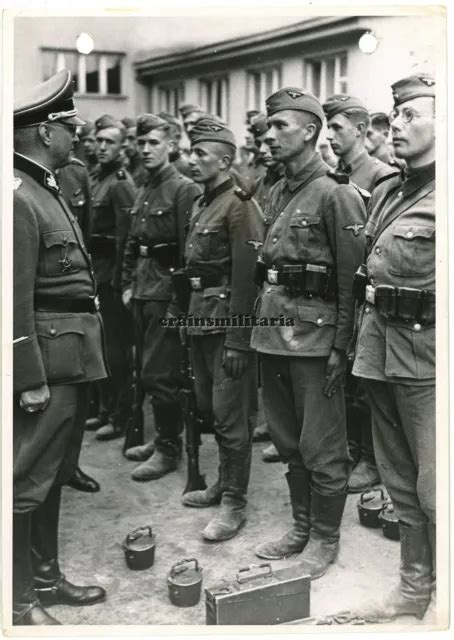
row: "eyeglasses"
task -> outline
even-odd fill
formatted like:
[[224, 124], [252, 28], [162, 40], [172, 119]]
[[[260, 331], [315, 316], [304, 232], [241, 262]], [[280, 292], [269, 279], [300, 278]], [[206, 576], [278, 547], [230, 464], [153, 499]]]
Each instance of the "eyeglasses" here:
[[[408, 107], [404, 108], [400, 111], [397, 109], [393, 109], [389, 114], [389, 119], [390, 123], [394, 122], [398, 118], [400, 117], [403, 123], [407, 124], [411, 122], [413, 118], [426, 117], [431, 117], [426, 114], [421, 114], [412, 109]], [[433, 118], [435, 117], [431, 116]]]

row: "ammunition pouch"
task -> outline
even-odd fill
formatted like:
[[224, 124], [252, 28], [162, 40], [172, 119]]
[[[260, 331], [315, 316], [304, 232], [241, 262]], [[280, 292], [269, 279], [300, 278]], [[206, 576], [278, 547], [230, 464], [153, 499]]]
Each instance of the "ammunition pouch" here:
[[267, 269], [263, 261], [256, 262], [255, 281], [258, 286], [262, 286], [264, 282], [276, 285], [283, 285], [289, 295], [293, 297], [302, 296], [308, 298], [319, 297], [325, 300], [331, 300], [335, 298], [337, 291], [335, 270], [325, 265], [321, 265], [306, 263], [284, 265], [279, 269]]
[[367, 303], [375, 306], [380, 314], [387, 319], [397, 320], [408, 323], [415, 323], [426, 326], [434, 324], [436, 317], [436, 300], [435, 293], [430, 291], [405, 287], [395, 287], [388, 285], [381, 285], [374, 288], [372, 285], [367, 285], [365, 289], [365, 300]]
[[365, 301], [365, 297], [366, 287], [368, 283], [367, 268], [365, 264], [361, 264], [356, 272], [353, 277], [353, 283], [352, 290], [353, 296], [359, 303], [363, 303]]
[[134, 249], [136, 258], [142, 258], [155, 259], [162, 268], [177, 268], [179, 264], [178, 248], [176, 242], [160, 243], [155, 244], [142, 242], [139, 239], [135, 244]]

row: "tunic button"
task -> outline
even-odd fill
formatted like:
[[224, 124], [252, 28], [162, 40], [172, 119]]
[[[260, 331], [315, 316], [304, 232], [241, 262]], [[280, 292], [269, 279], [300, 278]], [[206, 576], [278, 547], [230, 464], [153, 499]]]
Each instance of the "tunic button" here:
[[322, 318], [318, 318], [317, 320], [317, 324], [320, 325], [321, 325], [323, 321]]
[[208, 234], [208, 229], [205, 228], [203, 231], [204, 234]]
[[189, 248], [192, 248], [193, 246], [192, 242], [190, 245], [189, 243]]
[[370, 308], [368, 307], [365, 308], [365, 313], [368, 313], [366, 314], [370, 313]]
[[275, 236], [272, 240], [273, 243], [276, 243], [277, 242], [277, 238]]
[[161, 215], [163, 213], [162, 210], [158, 210], [157, 213], [159, 215]]
[[397, 195], [400, 197], [402, 197], [403, 193], [402, 191], [399, 191]]
[[56, 331], [53, 327], [51, 330], [50, 328], [50, 335], [54, 336], [54, 334], [55, 336], [57, 332]]
[[221, 292], [220, 297], [222, 299], [226, 297], [226, 294], [222, 293]]
[[141, 222], [145, 222], [146, 220], [146, 218], [141, 218]]
[[269, 293], [273, 290], [272, 289], [271, 287], [267, 289], [267, 293]]
[[197, 222], [196, 221], [195, 226], [198, 226], [200, 224]]
[[380, 254], [381, 251], [379, 247], [376, 247], [375, 252], [376, 254]]
[[144, 205], [148, 205], [148, 201], [144, 201]]
[[302, 221], [302, 226], [306, 227], [307, 225], [307, 221], [305, 220]]
[[[282, 212], [278, 215], [281, 216], [285, 215], [284, 214], [284, 212]], [[268, 222], [268, 219], [266, 219], [266, 222]]]
[[408, 231], [406, 235], [406, 237], [410, 239], [411, 238], [412, 238], [414, 234], [413, 233], [412, 231]]
[[417, 323], [415, 325], [414, 323], [413, 329], [416, 331], [420, 331], [422, 327], [421, 328], [421, 324]]

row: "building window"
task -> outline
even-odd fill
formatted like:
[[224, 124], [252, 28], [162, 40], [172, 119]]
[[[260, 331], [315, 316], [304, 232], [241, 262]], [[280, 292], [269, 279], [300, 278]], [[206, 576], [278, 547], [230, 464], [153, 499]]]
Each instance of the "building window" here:
[[76, 93], [90, 95], [121, 95], [121, 65], [123, 54], [115, 53], [104, 53], [96, 52], [86, 55], [70, 50], [63, 50], [43, 49], [43, 79], [45, 80], [62, 69], [69, 69], [72, 73]]
[[165, 86], [159, 86], [159, 110], [169, 113], [175, 116], [178, 116], [178, 110], [184, 101], [184, 85], [180, 84], [179, 85]]
[[261, 70], [254, 70], [248, 71], [247, 83], [248, 93], [248, 110], [264, 110], [266, 98], [281, 87], [281, 69], [279, 65]]
[[333, 94], [342, 93], [347, 93], [348, 88], [347, 73], [347, 53], [343, 52], [320, 58], [310, 58], [305, 60], [305, 86], [323, 102]]
[[228, 122], [229, 84], [228, 77], [222, 77], [218, 78], [203, 79], [199, 81], [200, 97], [200, 102], [202, 109], [209, 113], [219, 116], [223, 121]]

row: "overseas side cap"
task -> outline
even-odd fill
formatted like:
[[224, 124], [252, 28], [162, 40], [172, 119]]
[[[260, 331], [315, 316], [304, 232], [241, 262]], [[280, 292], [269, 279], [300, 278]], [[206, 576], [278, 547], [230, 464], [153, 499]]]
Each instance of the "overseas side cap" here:
[[225, 125], [213, 119], [207, 118], [200, 118], [195, 124], [189, 133], [191, 146], [203, 141], [209, 141], [218, 142], [231, 145], [232, 147], [236, 149], [236, 141], [233, 132]]
[[74, 88], [70, 71], [65, 69], [56, 74], [44, 82], [36, 86], [23, 96], [16, 99], [14, 106], [14, 129], [32, 126], [45, 122], [62, 121], [77, 125], [84, 125], [86, 122], [77, 117], [77, 112], [73, 99]]
[[435, 78], [430, 74], [417, 74], [402, 79], [391, 85], [394, 102], [394, 106], [398, 106], [404, 102], [419, 97], [435, 97]]
[[261, 136], [268, 131], [267, 121], [266, 114], [262, 112], [257, 113], [259, 114], [254, 115], [251, 119], [250, 126], [249, 124], [248, 131], [256, 138]]
[[321, 104], [317, 98], [311, 93], [300, 88], [294, 87], [286, 87], [274, 93], [267, 98], [266, 103], [267, 115], [270, 116], [280, 111], [287, 110], [293, 110], [309, 112], [317, 116], [323, 123], [324, 113]]
[[180, 114], [183, 118], [187, 117], [190, 113], [197, 112], [201, 112], [202, 110], [199, 106], [191, 104], [183, 104], [179, 109]]
[[126, 116], [121, 119], [122, 124], [128, 129], [136, 126], [136, 119], [134, 118], [128, 117]]
[[328, 121], [336, 115], [338, 114], [342, 114], [346, 115], [346, 112], [353, 110], [360, 110], [367, 114], [368, 110], [362, 101], [355, 97], [344, 94], [337, 94], [330, 97], [322, 106]]
[[140, 115], [137, 119], [136, 135], [139, 136], [145, 135], [154, 129], [158, 129], [162, 128], [168, 130], [169, 126], [168, 122], [162, 118], [154, 114], [145, 113]]
[[86, 137], [93, 131], [95, 127], [93, 122], [86, 122], [81, 128], [79, 135], [79, 137], [81, 140]]
[[121, 121], [108, 114], [104, 114], [98, 118], [95, 122], [95, 126], [96, 132], [100, 131], [100, 130], [112, 127], [118, 128], [123, 131], [125, 127]]

